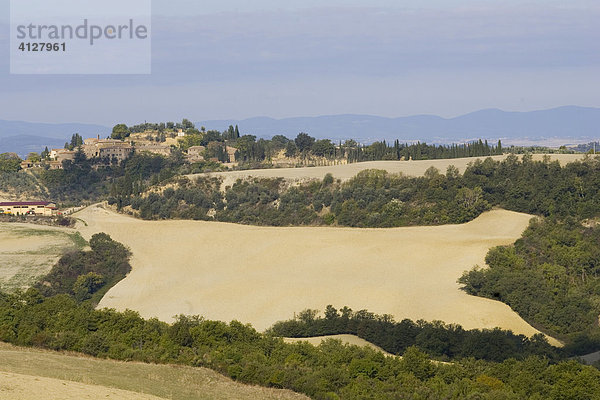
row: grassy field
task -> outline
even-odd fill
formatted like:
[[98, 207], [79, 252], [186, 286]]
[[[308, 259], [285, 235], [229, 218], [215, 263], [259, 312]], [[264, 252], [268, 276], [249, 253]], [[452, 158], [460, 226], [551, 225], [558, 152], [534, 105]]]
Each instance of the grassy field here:
[[228, 321], [235, 319], [264, 330], [277, 321], [291, 318], [295, 312], [308, 308], [323, 310], [328, 303], [339, 307], [346, 305], [356, 310], [365, 309], [380, 314], [393, 314], [396, 319], [437, 320], [460, 324], [468, 329], [499, 327], [528, 335], [538, 333], [506, 305], [499, 302], [468, 295], [460, 290], [456, 280], [464, 271], [484, 262], [484, 258], [490, 247], [514, 242], [526, 227], [531, 216], [502, 210], [491, 211], [464, 225], [383, 229], [368, 229], [305, 227], [273, 228], [198, 221], [141, 221], [98, 207], [89, 207], [76, 215], [89, 225], [77, 225], [86, 239], [96, 232], [105, 232], [131, 248], [133, 271], [107, 293], [100, 303], [101, 307], [137, 310], [143, 317], [156, 317], [169, 322], [176, 314], [201, 315], [209, 319]]
[[392, 354], [387, 352], [381, 348], [357, 336], [349, 334], [339, 334], [337, 335], [319, 336], [304, 338], [284, 338], [283, 340], [287, 343], [307, 342], [315, 346], [319, 345], [324, 341], [330, 339], [340, 340], [344, 344], [354, 345], [362, 347], [368, 347], [375, 350], [380, 352], [387, 356], [395, 356]]
[[[288, 391], [258, 387], [240, 384], [209, 369], [179, 366], [132, 363], [96, 359], [73, 354], [67, 354], [15, 347], [7, 344], [0, 343], [0, 399], [75, 399], [79, 398], [90, 399], [106, 398], [119, 399], [156, 399], [156, 398], [189, 400], [206, 399], [304, 399], [307, 397]], [[22, 398], [14, 396], [24, 391]], [[85, 397], [76, 397], [72, 395], [81, 395]]]
[[[422, 176], [427, 169], [432, 166], [444, 173], [449, 165], [455, 165], [463, 174], [468, 164], [478, 159], [482, 160], [487, 157], [473, 157], [468, 158], [409, 161], [377, 161], [356, 163], [332, 166], [297, 168], [281, 168], [211, 173], [207, 175], [223, 177], [223, 186], [230, 186], [238, 179], [243, 179], [249, 177], [267, 177], [271, 178], [282, 177], [291, 181], [300, 181], [310, 179], [322, 179], [327, 173], [331, 173], [334, 177], [345, 181], [355, 176], [361, 171], [367, 169], [379, 169], [386, 170], [391, 173], [402, 173], [409, 176]], [[552, 160], [557, 160], [562, 164], [582, 159], [585, 155], [579, 154], [555, 154], [550, 156]], [[543, 154], [532, 155], [534, 160], [542, 160]], [[503, 160], [507, 156], [493, 156], [494, 160]], [[190, 177], [200, 176], [204, 174], [190, 175]]]
[[27, 288], [48, 272], [65, 250], [71, 248], [81, 248], [85, 245], [85, 241], [75, 230], [38, 225], [14, 223], [0, 223], [0, 290], [8, 291]]

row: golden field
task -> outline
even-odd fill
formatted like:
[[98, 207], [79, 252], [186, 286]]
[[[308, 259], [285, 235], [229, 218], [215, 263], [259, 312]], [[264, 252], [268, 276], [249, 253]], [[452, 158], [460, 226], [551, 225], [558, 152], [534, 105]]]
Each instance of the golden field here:
[[74, 400], [85, 399], [154, 400], [160, 399], [201, 400], [232, 399], [238, 400], [265, 399], [279, 400], [296, 399], [307, 399], [307, 397], [287, 390], [272, 389], [241, 384], [205, 368], [125, 362], [96, 359], [75, 354], [68, 354], [39, 350], [22, 348], [0, 343], [0, 400]]
[[21, 223], [0, 223], [0, 290], [11, 291], [17, 289], [25, 289], [35, 283], [44, 275], [48, 273], [65, 250], [82, 245], [78, 239], [75, 230], [46, 226]]
[[503, 303], [468, 295], [460, 290], [456, 280], [463, 272], [477, 264], [483, 265], [486, 253], [493, 246], [510, 244], [518, 239], [530, 220], [530, 215], [500, 210], [491, 211], [466, 224], [429, 227], [413, 227], [382, 229], [363, 229], [320, 227], [260, 227], [201, 221], [142, 221], [110, 211], [99, 206], [92, 206], [76, 214], [88, 225], [79, 224], [78, 229], [87, 240], [96, 232], [105, 232], [130, 247], [133, 253], [131, 273], [107, 293], [100, 303], [100, 307], [137, 310], [143, 316], [169, 321], [177, 314], [200, 315], [210, 319], [228, 321], [236, 319], [263, 331], [277, 321], [291, 318], [295, 312], [308, 308], [323, 310], [328, 303], [338, 307], [346, 305], [355, 310], [365, 309], [380, 314], [392, 314], [396, 319], [435, 320], [459, 324], [468, 329], [499, 327], [530, 336], [538, 332]]
[[[238, 179], [244, 179], [249, 177], [270, 178], [282, 177], [289, 181], [302, 181], [310, 179], [322, 179], [327, 173], [331, 173], [334, 177], [345, 181], [355, 176], [361, 171], [367, 169], [378, 169], [385, 170], [391, 173], [401, 173], [408, 176], [422, 176], [429, 167], [436, 167], [441, 173], [445, 173], [448, 166], [452, 165], [458, 168], [462, 174], [465, 170], [468, 164], [478, 159], [483, 160], [488, 157], [471, 157], [469, 158], [445, 159], [409, 161], [375, 161], [327, 166], [296, 168], [281, 168], [223, 172], [189, 175], [192, 178], [206, 175], [222, 177], [224, 186], [230, 186]], [[581, 154], [551, 154], [549, 159], [558, 161], [563, 164], [579, 160], [586, 156]], [[544, 155], [535, 153], [533, 160], [542, 160]], [[507, 157], [503, 155], [490, 157], [495, 160], [501, 160]]]

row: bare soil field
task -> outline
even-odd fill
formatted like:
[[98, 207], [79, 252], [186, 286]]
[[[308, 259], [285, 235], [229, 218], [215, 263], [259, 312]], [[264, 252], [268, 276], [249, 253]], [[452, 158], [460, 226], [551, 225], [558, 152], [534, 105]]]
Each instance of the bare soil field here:
[[162, 399], [200, 400], [225, 399], [307, 399], [307, 397], [287, 390], [272, 389], [240, 384], [209, 369], [179, 366], [131, 363], [97, 359], [77, 355], [22, 348], [0, 343], [0, 400], [31, 400], [46, 399], [50, 400], [107, 399], [147, 400]]
[[160, 399], [159, 397], [111, 388], [56, 379], [10, 373], [0, 372], [0, 400], [36, 400], [41, 398], [43, 392], [44, 400], [72, 400], [87, 399], [92, 400], [101, 398], [110, 399], [147, 400], [156, 400]]
[[10, 291], [19, 288], [23, 289], [29, 287], [41, 277], [49, 272], [52, 267], [66, 249], [77, 246], [78, 242], [74, 236], [77, 232], [71, 229], [20, 223], [0, 223], [0, 290], [6, 290]]
[[368, 347], [372, 349], [380, 352], [387, 356], [395, 356], [392, 354], [387, 352], [381, 348], [357, 336], [348, 334], [340, 334], [336, 335], [333, 335], [303, 338], [284, 338], [284, 342], [289, 343], [306, 342], [316, 346], [320, 345], [323, 341], [331, 339], [340, 340], [343, 344], [355, 345], [361, 347]]
[[100, 307], [137, 310], [143, 316], [169, 321], [177, 314], [201, 315], [209, 319], [228, 321], [236, 319], [263, 331], [277, 321], [291, 318], [295, 313], [307, 308], [323, 310], [328, 303], [338, 307], [346, 305], [355, 310], [367, 309], [378, 314], [391, 314], [398, 320], [405, 318], [460, 324], [467, 329], [500, 327], [530, 336], [538, 332], [503, 303], [468, 295], [460, 290], [456, 280], [463, 272], [476, 264], [483, 265], [485, 256], [490, 247], [513, 243], [528, 225], [531, 215], [499, 210], [487, 212], [472, 222], [461, 225], [383, 229], [364, 229], [317, 227], [272, 228], [199, 221], [142, 221], [94, 206], [75, 214], [89, 226], [78, 223], [78, 229], [87, 240], [96, 232], [105, 232], [131, 248], [133, 269], [129, 276], [112, 288], [100, 303]]
[[[318, 167], [261, 169], [255, 170], [223, 172], [189, 175], [187, 176], [192, 178], [205, 175], [223, 177], [223, 186], [230, 186], [238, 179], [244, 179], [248, 177], [264, 177], [271, 178], [282, 177], [291, 181], [301, 181], [309, 179], [321, 179], [328, 173], [343, 181], [348, 180], [364, 169], [381, 169], [393, 173], [402, 173], [408, 176], [422, 176], [426, 170], [432, 166], [444, 174], [448, 166], [453, 165], [463, 173], [468, 164], [478, 159], [483, 160], [488, 157], [473, 157], [468, 158], [409, 161], [377, 161]], [[557, 160], [563, 165], [583, 158], [584, 154], [554, 154], [550, 156], [551, 160]], [[542, 160], [545, 155], [537, 154], [532, 156], [534, 160]], [[494, 160], [503, 160], [507, 156], [493, 156]]]

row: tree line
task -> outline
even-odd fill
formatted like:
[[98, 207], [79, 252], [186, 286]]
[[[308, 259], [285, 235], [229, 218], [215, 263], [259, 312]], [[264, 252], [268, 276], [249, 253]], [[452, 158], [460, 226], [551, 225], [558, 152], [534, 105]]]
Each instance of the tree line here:
[[597, 219], [600, 207], [600, 159], [590, 158], [563, 166], [548, 159], [534, 162], [530, 156], [508, 156], [504, 161], [496, 161], [490, 158], [473, 162], [462, 175], [452, 166], [443, 174], [432, 168], [422, 177], [408, 177], [375, 170], [363, 171], [347, 182], [342, 183], [331, 176], [290, 187], [281, 179], [254, 179], [240, 180], [222, 192], [219, 179], [201, 177], [196, 181], [178, 177], [176, 186], [166, 189], [156, 188], [152, 192], [128, 197], [120, 204], [132, 206], [130, 211], [145, 219], [164, 219], [177, 218], [212, 220], [260, 225], [284, 226], [295, 225], [329, 225], [363, 227], [388, 227], [414, 225], [432, 225], [467, 222], [494, 206], [545, 217], [541, 222], [533, 222], [522, 238], [515, 245], [491, 250], [486, 259], [490, 269], [477, 269], [466, 274], [460, 281], [469, 293], [499, 300], [508, 304], [526, 320], [548, 333], [590, 349], [600, 349], [600, 338], [597, 317], [600, 313], [600, 255], [599, 251], [600, 225]]
[[415, 322], [405, 319], [397, 323], [391, 315], [377, 315], [366, 310], [354, 311], [346, 306], [338, 310], [331, 305], [327, 305], [323, 317], [319, 316], [319, 311], [308, 309], [297, 314], [292, 320], [276, 322], [268, 332], [277, 336], [299, 338], [343, 334], [352, 334], [378, 346], [392, 354], [401, 355], [412, 345], [432, 356], [445, 361], [472, 357], [478, 359], [501, 362], [510, 358], [521, 360], [531, 356], [545, 357], [554, 361], [564, 358], [569, 354], [551, 346], [543, 335], [537, 334], [530, 339], [523, 335], [516, 335], [510, 331], [497, 328], [488, 330], [465, 330], [459, 325], [448, 325], [440, 321], [428, 322], [421, 320]]
[[[143, 319], [134, 311], [95, 310], [95, 295], [100, 292], [99, 282], [119, 280], [127, 269], [129, 252], [106, 234], [97, 234], [90, 241], [91, 250], [65, 256], [37, 286], [24, 292], [8, 293], [0, 292], [0, 340], [22, 346], [33, 346], [52, 350], [80, 352], [91, 356], [118, 360], [177, 364], [208, 367], [240, 382], [293, 390], [317, 399], [475, 398], [480, 399], [596, 399], [600, 393], [600, 371], [572, 360], [561, 360], [541, 337], [526, 339], [504, 331], [464, 331], [459, 327], [433, 323], [403, 321], [397, 324], [388, 316], [376, 316], [366, 311], [353, 312], [346, 307], [339, 312], [332, 307], [327, 308], [324, 319], [315, 318], [315, 311], [302, 312], [298, 321], [277, 324], [269, 333], [259, 333], [249, 325], [234, 321], [228, 323], [181, 315], [171, 324], [152, 319]], [[387, 357], [376, 350], [343, 344], [339, 341], [329, 340], [316, 347], [306, 343], [288, 344], [274, 335], [286, 330], [297, 332], [326, 332], [355, 330], [393, 344], [403, 357]], [[434, 363], [427, 352], [446, 357], [452, 363]], [[459, 349], [463, 352], [448, 353], [445, 349]], [[487, 361], [481, 358], [498, 358], [501, 362]]]

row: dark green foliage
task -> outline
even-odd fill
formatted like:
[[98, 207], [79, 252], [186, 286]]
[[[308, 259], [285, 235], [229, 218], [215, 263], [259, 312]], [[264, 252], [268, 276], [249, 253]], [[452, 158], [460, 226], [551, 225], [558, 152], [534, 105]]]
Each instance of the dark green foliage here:
[[597, 331], [598, 317], [598, 305], [600, 301], [600, 226], [593, 224], [585, 224], [570, 218], [561, 221], [553, 218], [534, 221], [520, 239], [513, 246], [499, 247], [490, 250], [486, 258], [489, 269], [475, 269], [464, 274], [459, 281], [468, 293], [503, 301], [525, 318], [542, 326], [550, 332], [561, 335]]
[[177, 218], [184, 219], [207, 220], [212, 219], [207, 215], [210, 210], [222, 209], [223, 205], [221, 195], [219, 191], [220, 181], [216, 178], [203, 178], [193, 182], [185, 178], [178, 178], [176, 189], [168, 188], [160, 193], [150, 192], [147, 196], [141, 197], [142, 196], [133, 197], [131, 201], [132, 208], [140, 211], [140, 217], [147, 219], [168, 219]]
[[108, 197], [109, 203], [124, 206], [128, 204], [132, 195], [136, 195], [147, 189], [147, 187], [169, 179], [179, 172], [184, 162], [180, 153], [174, 153], [168, 158], [154, 154], [142, 153], [133, 155], [119, 164], [106, 165], [100, 160], [88, 160], [82, 152], [78, 152], [73, 162], [68, 160], [63, 163], [63, 170], [45, 170], [40, 173], [40, 181], [48, 190], [51, 199], [69, 204], [79, 204], [85, 201], [92, 202]]
[[[523, 162], [510, 155], [505, 161], [477, 160], [469, 166], [462, 177], [454, 167], [449, 168], [445, 175], [432, 168], [422, 177], [416, 178], [390, 174], [379, 170], [365, 170], [346, 183], [338, 183], [329, 178], [322, 183], [312, 182], [291, 186], [284, 185], [280, 179], [254, 179], [237, 182], [222, 195], [223, 210], [216, 208], [215, 220], [263, 225], [318, 225], [336, 223], [343, 226], [370, 227], [389, 227], [413, 225], [431, 225], [468, 222], [493, 206], [547, 216], [565, 217], [574, 214], [581, 218], [593, 217], [599, 208], [600, 162], [591, 159], [562, 167], [557, 163], [530, 161], [526, 156]], [[152, 199], [161, 204], [160, 209], [168, 200], [160, 196]], [[158, 212], [144, 214], [143, 218], [158, 218]], [[144, 203], [143, 195], [138, 198], [133, 204]], [[211, 191], [210, 196], [219, 196]]]
[[276, 323], [269, 331], [273, 335], [287, 337], [308, 337], [339, 334], [354, 334], [374, 344], [391, 353], [400, 355], [406, 352], [413, 345], [432, 356], [443, 360], [473, 358], [499, 362], [511, 358], [522, 360], [530, 356], [543, 356], [555, 361], [563, 356], [560, 351], [548, 344], [544, 336], [538, 334], [531, 338], [498, 329], [490, 330], [465, 330], [457, 325], [447, 325], [439, 321], [431, 323], [423, 321], [414, 322], [409, 320], [395, 322], [390, 315], [376, 315], [365, 310], [354, 312], [346, 306], [339, 312], [329, 304], [324, 313], [324, 318], [316, 317], [316, 310], [306, 310], [299, 313], [296, 319]]
[[42, 294], [47, 297], [59, 294], [66, 294], [73, 295], [79, 302], [91, 298], [93, 303], [99, 302], [105, 292], [126, 276], [130, 272], [131, 267], [128, 261], [130, 256], [129, 250], [119, 243], [114, 241], [106, 233], [94, 234], [90, 240], [91, 251], [76, 251], [65, 254], [52, 269], [35, 287]]
[[47, 199], [48, 195], [45, 190], [41, 187], [38, 180], [35, 175], [26, 171], [20, 171], [18, 172], [0, 172], [0, 186], [1, 190], [14, 194], [17, 197], [24, 197], [34, 199]]
[[315, 142], [315, 138], [314, 138], [307, 134], [302, 132], [298, 134], [294, 141], [295, 141], [296, 146], [300, 152], [305, 153], [309, 151], [312, 147]]
[[[82, 136], [77, 133], [76, 133], [72, 135], [72, 137], [70, 143], [65, 144], [65, 149], [72, 150], [74, 150], [83, 145], [83, 140]], [[47, 147], [46, 147], [45, 151], [41, 153], [41, 158], [43, 159], [48, 157], [49, 153]]]
[[111, 135], [112, 139], [123, 140], [130, 136], [131, 132], [127, 126], [128, 125], [122, 124], [118, 124], [113, 127]]
[[80, 151], [76, 153], [75, 161], [67, 160], [63, 162], [63, 169], [53, 170], [43, 170], [40, 174], [40, 180], [48, 190], [51, 198], [55, 201], [64, 201], [77, 202], [96, 199], [104, 193], [103, 180], [111, 173], [110, 169], [98, 170], [93, 168], [93, 161], [87, 160], [83, 152]]
[[314, 144], [312, 145], [311, 150], [314, 155], [322, 157], [333, 157], [335, 154], [335, 147], [332, 142], [328, 139], [324, 139], [320, 140], [316, 140]]
[[22, 160], [14, 153], [0, 153], [0, 174], [3, 173], [17, 172], [21, 169], [20, 164]]
[[298, 150], [298, 149], [294, 141], [290, 141], [286, 144], [285, 151], [285, 156], [288, 157], [294, 157], [296, 154]]
[[[221, 201], [215, 201], [214, 220], [247, 224], [280, 226], [293, 225], [329, 225], [335, 221], [339, 226], [386, 227], [425, 224], [462, 223], [470, 220], [491, 207], [484, 199], [481, 188], [462, 188], [459, 180], [447, 179], [444, 175], [433, 173], [423, 178], [412, 178], [388, 174], [384, 171], [369, 170], [363, 172], [345, 184], [336, 183], [331, 176], [326, 176], [322, 182], [315, 181], [291, 187], [285, 185], [283, 179], [270, 178], [239, 180], [223, 193], [212, 187], [206, 188], [201, 177], [196, 185], [184, 183], [186, 190], [194, 191], [196, 196], [215, 198], [221, 197]], [[131, 201], [133, 208], [140, 211], [140, 217], [147, 219], [160, 219], [177, 217], [172, 208], [191, 207], [195, 206], [184, 199], [185, 203], [171, 201], [163, 194], [153, 193], [145, 195], [134, 196]], [[149, 208], [150, 203], [156, 204]]]
[[[449, 167], [445, 175], [430, 167], [423, 177], [415, 178], [391, 174], [377, 170], [365, 170], [346, 183], [338, 183], [329, 175], [322, 182], [314, 181], [292, 186], [285, 185], [281, 179], [253, 179], [237, 182], [223, 193], [219, 192], [218, 185], [190, 184], [186, 186], [188, 198], [196, 198], [195, 202], [167, 191], [132, 197], [132, 206], [146, 219], [169, 218], [195, 218], [260, 225], [333, 225], [363, 227], [389, 227], [413, 225], [431, 225], [467, 222], [494, 206], [548, 217], [545, 222], [534, 223], [517, 246], [492, 250], [488, 256], [489, 270], [474, 270], [461, 279], [469, 293], [504, 301], [526, 319], [540, 328], [568, 340], [567, 334], [600, 334], [596, 323], [600, 310], [600, 282], [598, 278], [600, 253], [600, 235], [594, 219], [600, 211], [600, 160], [591, 158], [562, 167], [556, 162], [543, 161], [535, 162], [527, 155], [520, 162], [516, 156], [509, 156], [503, 161], [486, 160], [473, 162], [461, 177], [456, 168]], [[586, 228], [582, 225], [585, 219], [591, 219]], [[200, 199], [210, 199], [202, 205]]]
[[[90, 241], [91, 251], [75, 253], [65, 256], [39, 286], [24, 293], [6, 294], [0, 292], [0, 340], [19, 345], [80, 352], [97, 357], [157, 363], [172, 363], [208, 367], [244, 383], [291, 389], [318, 399], [344, 398], [353, 399], [439, 398], [596, 399], [600, 393], [600, 372], [572, 361], [558, 361], [560, 352], [552, 348], [539, 336], [529, 339], [504, 331], [464, 331], [460, 327], [434, 323], [403, 321], [396, 323], [388, 316], [377, 316], [364, 310], [355, 312], [346, 307], [338, 311], [330, 305], [325, 309], [325, 318], [319, 318], [315, 310], [301, 311], [297, 320], [277, 324], [272, 333], [260, 334], [250, 326], [236, 321], [229, 323], [205, 320], [196, 316], [178, 316], [172, 325], [154, 319], [144, 320], [134, 311], [94, 310], [94, 298], [112, 283], [118, 281], [128, 269], [128, 250], [105, 234], [96, 234]], [[275, 329], [321, 333], [353, 332], [385, 347], [394, 347], [403, 358], [387, 357], [374, 350], [346, 345], [331, 339], [316, 347], [306, 343], [286, 344], [271, 334], [289, 334]], [[432, 363], [427, 353], [452, 360], [451, 364]], [[504, 360], [499, 364], [481, 359]]]
[[[453, 144], [448, 146], [440, 145], [429, 145], [425, 143], [402, 144], [397, 139], [393, 144], [384, 142], [375, 142], [366, 146], [359, 145], [354, 141], [347, 141], [342, 147], [342, 154], [346, 154], [349, 162], [356, 162], [382, 160], [414, 160], [445, 159], [499, 155], [503, 154], [501, 142], [494, 146], [480, 140], [464, 144]], [[518, 151], [524, 149], [517, 149], [513, 148], [512, 151]]]
[[562, 361], [552, 365], [548, 359], [534, 356], [519, 360], [511, 359], [498, 363], [472, 359], [454, 360], [452, 364], [432, 363], [426, 353], [413, 346], [407, 346], [402, 358], [386, 357], [374, 350], [346, 345], [331, 339], [317, 347], [304, 343], [286, 344], [280, 339], [257, 332], [250, 326], [233, 320], [230, 324], [193, 317], [179, 316], [171, 326], [155, 319], [144, 320], [134, 311], [94, 310], [89, 302], [79, 303], [65, 294], [46, 298], [33, 288], [25, 293], [0, 294], [0, 339], [19, 345], [80, 352], [97, 357], [128, 361], [181, 364], [208, 367], [241, 382], [279, 388], [286, 388], [306, 394], [316, 399], [440, 399], [444, 398], [467, 399], [597, 399], [600, 392], [600, 372], [592, 367], [584, 366], [574, 361]]

